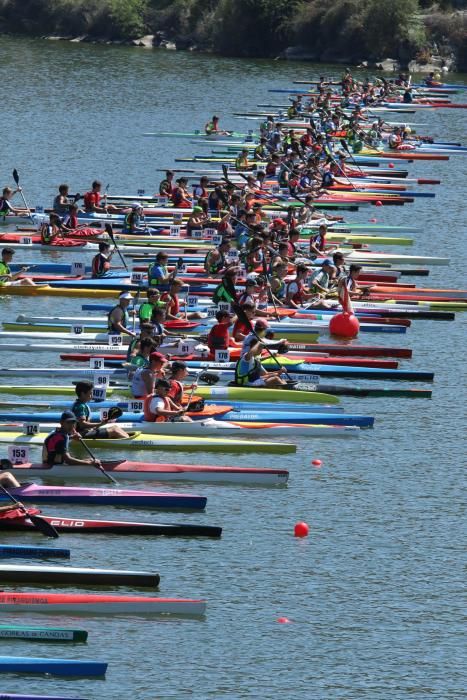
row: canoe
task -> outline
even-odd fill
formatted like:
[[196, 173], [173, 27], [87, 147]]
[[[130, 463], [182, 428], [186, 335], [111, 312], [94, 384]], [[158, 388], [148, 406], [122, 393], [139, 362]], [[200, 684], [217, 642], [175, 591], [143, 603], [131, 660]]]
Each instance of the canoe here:
[[[222, 533], [222, 528], [218, 527], [202, 525], [161, 523], [96, 520], [72, 518], [59, 516], [49, 516], [41, 515], [42, 519], [53, 525], [58, 532], [88, 534], [144, 535], [161, 536], [176, 536], [191, 537], [202, 536], [218, 538]], [[8, 518], [2, 517], [0, 521], [0, 530], [10, 531], [36, 531], [35, 526], [28, 518]]]
[[11, 593], [0, 592], [0, 612], [52, 613], [69, 614], [88, 613], [93, 615], [134, 614], [154, 615], [167, 614], [200, 616], [205, 614], [206, 604], [204, 600], [126, 596], [81, 594], [57, 594], [44, 592], [22, 593], [15, 592]]
[[[70, 550], [65, 548], [21, 545], [0, 545], [0, 558], [70, 558]], [[16, 492], [11, 489], [12, 494]]]
[[[62, 642], [83, 643], [87, 642], [88, 632], [84, 630], [80, 630], [69, 628], [59, 628], [47, 627], [11, 625], [0, 625], [0, 639], [13, 639], [46, 642]], [[0, 700], [4, 696], [0, 695]]]
[[[249, 453], [253, 452], [268, 453], [296, 453], [296, 445], [288, 443], [251, 441], [236, 439], [213, 438], [209, 437], [203, 438], [193, 437], [159, 435], [152, 437], [135, 431], [129, 438], [107, 439], [86, 439], [85, 442], [92, 451], [97, 448], [116, 449], [142, 449], [172, 451], [185, 451]], [[14, 431], [0, 432], [0, 443], [36, 445], [42, 445], [48, 433], [40, 433], [33, 435], [29, 435]]]
[[105, 675], [108, 664], [103, 662], [70, 660], [46, 658], [0, 656], [0, 673], [31, 674], [48, 674], [58, 676], [100, 677]]
[[[277, 402], [332, 404], [339, 403], [339, 398], [312, 390], [308, 391], [298, 390], [227, 386], [217, 387], [203, 387], [199, 386], [196, 391], [197, 395], [209, 400], [223, 399], [272, 403]], [[62, 385], [13, 385], [3, 384], [0, 388], [2, 394], [29, 395], [56, 395], [75, 396], [74, 386]], [[107, 389], [107, 396], [131, 396], [128, 387], [111, 387]]]
[[[160, 509], [189, 510], [203, 510], [206, 506], [207, 498], [193, 494], [165, 493], [150, 490], [142, 491], [114, 488], [92, 488], [61, 486], [46, 486], [35, 484], [28, 484], [15, 489], [9, 489], [10, 493], [21, 502], [48, 503], [77, 503], [93, 505], [106, 505], [132, 507], [148, 507]], [[0, 493], [0, 500], [7, 498], [4, 494]]]
[[9, 583], [17, 583], [27, 585], [41, 584], [88, 585], [92, 587], [97, 585], [112, 586], [123, 586], [157, 588], [160, 581], [160, 574], [143, 571], [99, 569], [57, 566], [28, 566], [0, 565], [0, 584]]
[[[102, 461], [103, 468], [119, 480], [185, 481], [209, 483], [238, 483], [250, 485], [282, 485], [287, 483], [289, 472], [283, 469], [245, 467], [169, 464], [123, 461]], [[26, 463], [14, 466], [8, 470], [20, 479], [39, 476], [43, 480], [54, 479], [67, 480], [80, 479], [95, 481], [101, 481], [102, 477], [96, 469], [83, 465], [55, 465], [51, 467], [41, 464]]]

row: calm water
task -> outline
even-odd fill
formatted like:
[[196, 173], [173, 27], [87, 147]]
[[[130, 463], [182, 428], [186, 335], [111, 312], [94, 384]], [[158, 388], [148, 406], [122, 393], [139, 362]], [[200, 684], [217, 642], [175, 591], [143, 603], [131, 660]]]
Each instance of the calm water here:
[[[414, 359], [402, 366], [436, 370], [433, 401], [344, 399], [346, 410], [376, 415], [376, 428], [351, 441], [298, 440], [298, 453], [290, 458], [222, 455], [219, 464], [287, 466], [291, 473], [289, 488], [275, 489], [205, 486], [193, 489], [208, 496], [208, 511], [202, 515], [168, 514], [80, 507], [47, 508], [48, 513], [221, 524], [225, 529], [222, 541], [60, 537], [61, 546], [72, 546], [73, 565], [155, 569], [162, 574], [162, 596], [203, 597], [209, 602], [205, 621], [37, 617], [38, 622], [89, 629], [89, 645], [70, 647], [18, 642], [0, 644], [1, 654], [103, 659], [111, 664], [105, 681], [1, 677], [0, 692], [63, 694], [75, 697], [149, 700], [175, 698], [370, 700], [456, 700], [465, 697], [465, 363], [465, 320], [459, 315], [455, 323], [416, 321], [405, 336], [365, 335], [364, 343], [400, 345], [414, 348]], [[1, 38], [0, 71], [3, 86], [1, 184], [11, 184], [11, 171], [16, 166], [30, 204], [48, 204], [62, 180], [83, 193], [97, 176], [115, 193], [155, 189], [160, 178], [158, 170], [200, 150], [186, 140], [150, 140], [140, 134], [154, 130], [190, 131], [202, 127], [209, 116], [220, 112], [225, 126], [244, 130], [252, 124], [232, 119], [231, 112], [252, 110], [257, 103], [285, 101], [267, 90], [322, 73], [322, 67], [264, 61], [227, 60], [197, 55]], [[451, 267], [434, 267], [429, 279], [413, 278], [428, 287], [465, 287], [465, 157], [453, 156], [449, 162], [410, 166], [410, 176], [442, 178], [435, 200], [419, 200], [407, 207], [376, 210], [380, 222], [420, 226], [413, 248], [400, 251], [451, 257]], [[81, 300], [3, 297], [0, 320], [15, 318], [20, 313], [79, 315]], [[465, 140], [466, 122], [462, 109], [407, 117], [423, 132], [445, 140]], [[19, 359], [2, 352], [1, 366], [57, 364], [55, 356], [20, 354]], [[293, 538], [294, 522], [307, 520], [312, 532], [305, 541]], [[190, 455], [153, 454], [155, 460], [191, 462]], [[348, 215], [350, 220], [368, 222], [375, 209]], [[217, 463], [214, 455], [196, 455], [196, 463]], [[317, 456], [324, 462], [318, 471], [309, 464]], [[293, 624], [277, 624], [278, 616], [287, 616]], [[69, 253], [46, 258], [71, 260]], [[39, 544], [38, 536], [23, 540]]]

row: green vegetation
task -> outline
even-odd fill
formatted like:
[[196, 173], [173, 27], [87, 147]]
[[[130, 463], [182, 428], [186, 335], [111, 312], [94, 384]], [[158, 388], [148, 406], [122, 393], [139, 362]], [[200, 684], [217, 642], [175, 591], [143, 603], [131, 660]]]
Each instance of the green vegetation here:
[[3, 31], [20, 32], [36, 35], [86, 36], [116, 40], [129, 40], [147, 34], [157, 34], [177, 43], [178, 47], [191, 46], [231, 56], [278, 56], [287, 46], [300, 46], [310, 56], [322, 61], [343, 61], [353, 63], [366, 59], [377, 61], [389, 57], [406, 62], [416, 57], [430, 56], [434, 44], [448, 55], [452, 50], [457, 54], [460, 67], [465, 66], [467, 49], [467, 12], [462, 14], [466, 0], [105, 0], [92, 4], [85, 0], [0, 0], [0, 26]]

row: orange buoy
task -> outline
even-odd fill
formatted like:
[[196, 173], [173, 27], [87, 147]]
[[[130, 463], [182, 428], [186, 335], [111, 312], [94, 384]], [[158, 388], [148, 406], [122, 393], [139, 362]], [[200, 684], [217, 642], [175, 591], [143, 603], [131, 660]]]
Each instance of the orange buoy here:
[[358, 319], [352, 314], [347, 312], [343, 312], [333, 316], [330, 321], [329, 326], [329, 330], [332, 335], [347, 338], [355, 338], [358, 334], [360, 325]]

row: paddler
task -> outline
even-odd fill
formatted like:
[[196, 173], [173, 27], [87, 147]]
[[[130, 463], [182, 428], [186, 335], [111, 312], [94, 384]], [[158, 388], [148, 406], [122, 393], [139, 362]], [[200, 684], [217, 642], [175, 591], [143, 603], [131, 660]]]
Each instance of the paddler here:
[[187, 189], [188, 182], [187, 178], [183, 177], [176, 180], [176, 186], [173, 190], [171, 197], [172, 202], [174, 207], [177, 208], [192, 209], [192, 202], [189, 196]]
[[335, 270], [330, 259], [325, 259], [322, 263], [321, 268], [319, 268], [310, 276], [309, 285], [310, 292], [320, 295], [325, 295], [328, 293], [330, 284], [335, 274]]
[[106, 200], [104, 195], [104, 205], [101, 204], [102, 195], [101, 194], [102, 184], [99, 180], [92, 181], [92, 186], [90, 191], [86, 192], [83, 199], [85, 211], [89, 213], [111, 213], [120, 212], [119, 208], [113, 205], [107, 205]]
[[155, 334], [153, 324], [149, 322], [140, 323], [140, 332], [139, 336], [132, 338], [128, 346], [126, 357], [126, 362], [131, 362], [132, 358], [140, 351], [141, 343], [145, 338], [149, 338], [154, 341], [155, 345], [159, 345], [162, 341], [162, 335]]
[[309, 253], [312, 258], [320, 257], [324, 254], [328, 253], [332, 253], [336, 248], [335, 246], [327, 247], [326, 235], [327, 235], [327, 224], [321, 224], [318, 229], [318, 233], [314, 235], [310, 236], [309, 245]]
[[66, 184], [60, 184], [58, 189], [58, 193], [55, 197], [53, 201], [53, 210], [62, 220], [69, 212], [72, 201], [68, 198], [69, 192], [69, 186]]
[[100, 460], [96, 459], [79, 459], [72, 456], [69, 451], [70, 438], [77, 437], [76, 425], [77, 427], [77, 419], [72, 411], [66, 410], [61, 414], [60, 421], [60, 427], [49, 434], [45, 439], [42, 450], [42, 463], [49, 466], [56, 464], [81, 465], [88, 465], [101, 466]]
[[19, 187], [15, 190], [13, 190], [9, 187], [5, 187], [2, 192], [2, 197], [0, 197], [0, 217], [5, 217], [11, 214], [17, 215], [24, 214], [28, 213], [25, 208], [17, 208], [12, 205], [10, 201], [11, 197], [18, 192], [22, 191], [22, 188]]
[[122, 233], [131, 234], [135, 234], [139, 232], [143, 232], [143, 229], [141, 227], [141, 220], [143, 216], [144, 210], [142, 204], [138, 202], [134, 202], [131, 204], [131, 208], [125, 215], [124, 222], [122, 230]]
[[338, 293], [339, 297], [343, 297], [343, 290], [345, 286], [351, 299], [359, 299], [368, 294], [371, 288], [363, 288], [358, 285], [358, 279], [362, 270], [362, 266], [354, 264], [350, 264], [349, 271], [347, 276], [340, 279], [338, 283]]
[[[5, 471], [0, 474], [0, 485], [8, 489], [13, 488], [19, 488], [21, 485], [15, 477], [9, 471]], [[14, 503], [13, 506], [14, 508]]]
[[133, 376], [131, 386], [131, 390], [134, 398], [141, 398], [149, 394], [153, 394], [156, 381], [159, 379], [165, 378], [165, 374], [168, 360], [162, 353], [155, 351], [149, 355], [149, 367], [139, 367]]
[[[245, 339], [250, 333], [251, 326], [247, 325], [244, 321], [237, 317], [233, 327], [232, 333], [232, 337], [234, 341], [243, 343]], [[255, 316], [256, 307], [253, 302], [247, 302], [242, 305], [242, 309], [251, 324]]]
[[197, 230], [201, 232], [208, 221], [209, 217], [204, 211], [202, 206], [197, 205], [193, 207], [193, 210], [187, 221], [186, 226], [187, 237], [193, 237], [193, 231]]
[[[182, 382], [188, 375], [188, 369], [185, 362], [177, 360], [172, 362], [171, 367], [171, 375], [169, 380], [170, 384], [169, 397], [177, 404], [181, 405], [185, 388]], [[190, 389], [193, 387], [186, 387]]]
[[163, 196], [171, 199], [173, 192], [173, 180], [175, 173], [171, 170], [167, 170], [165, 178], [160, 182], [159, 187], [159, 196]]
[[149, 358], [151, 353], [156, 351], [157, 345], [153, 337], [144, 337], [139, 343], [139, 348], [138, 352], [131, 356], [130, 365], [127, 369], [128, 373], [128, 378], [131, 380], [136, 370], [142, 367], [147, 368], [149, 365]]
[[140, 324], [149, 323], [153, 323], [153, 314], [155, 310], [160, 308], [165, 309], [165, 303], [161, 299], [161, 293], [159, 289], [149, 287], [146, 292], [147, 296], [147, 300], [141, 304], [140, 304], [138, 313]]
[[144, 416], [146, 421], [155, 422], [180, 421], [187, 422], [191, 422], [191, 418], [185, 415], [185, 409], [180, 405], [174, 402], [169, 395], [171, 385], [169, 381], [165, 379], [158, 379], [155, 385], [155, 393], [145, 397], [144, 404]]
[[92, 272], [92, 278], [103, 278], [110, 272], [111, 266], [111, 259], [113, 252], [109, 249], [111, 248], [110, 244], [102, 240], [99, 244], [99, 253], [93, 257], [91, 266]]
[[204, 128], [206, 136], [217, 135], [227, 135], [230, 133], [219, 129], [219, 116], [213, 116], [211, 120], [206, 123]]
[[285, 304], [287, 307], [296, 308], [303, 306], [306, 301], [314, 296], [314, 294], [307, 292], [305, 288], [305, 280], [309, 272], [307, 266], [303, 264], [298, 264], [296, 268], [296, 277], [286, 285], [286, 300]]
[[208, 188], [209, 180], [207, 176], [202, 176], [198, 185], [193, 186], [193, 196], [195, 200], [203, 199], [207, 200], [209, 195]]
[[87, 402], [91, 401], [94, 385], [92, 382], [84, 381], [76, 382], [75, 391], [77, 397], [71, 408], [72, 413], [76, 419], [76, 430], [81, 436], [87, 439], [110, 439], [129, 438], [128, 433], [115, 423], [109, 422], [109, 418], [96, 422], [90, 421], [91, 410]]
[[207, 344], [211, 353], [214, 354], [216, 350], [227, 350], [230, 344], [230, 337], [229, 328], [232, 323], [232, 314], [226, 310], [220, 310], [216, 312], [216, 317], [217, 323], [212, 326], [207, 338]]
[[216, 276], [220, 274], [230, 266], [233, 265], [227, 262], [227, 256], [231, 248], [231, 240], [228, 238], [223, 238], [221, 242], [217, 247], [210, 250], [207, 252], [204, 262], [204, 269], [207, 274], [211, 276]]
[[65, 229], [61, 220], [58, 214], [52, 211], [49, 215], [49, 223], [43, 222], [39, 230], [42, 245], [53, 245], [56, 238], [63, 237], [66, 229]]
[[214, 291], [213, 296], [213, 302], [216, 304], [223, 302], [231, 303], [237, 301], [237, 294], [235, 286], [238, 278], [238, 267], [231, 267], [226, 270], [224, 274], [221, 282]]
[[172, 272], [170, 275], [167, 268], [168, 260], [168, 255], [163, 251], [159, 251], [156, 256], [155, 262], [149, 264], [148, 269], [148, 285], [150, 286], [165, 287], [170, 281]]
[[129, 329], [129, 319], [128, 308], [133, 298], [130, 292], [122, 292], [119, 296], [119, 303], [111, 309], [108, 315], [108, 334], [125, 334], [136, 338], [136, 333]]
[[0, 265], [0, 286], [36, 286], [32, 279], [26, 277], [19, 280], [19, 276], [29, 269], [27, 266], [22, 267], [17, 273], [11, 273], [10, 264], [15, 253], [14, 249], [7, 247], [2, 249]]
[[269, 372], [262, 366], [260, 358], [264, 346], [263, 342], [256, 339], [248, 345], [248, 349], [242, 354], [235, 367], [235, 383], [240, 386], [261, 387], [275, 388], [285, 386], [286, 382], [280, 376], [287, 371], [282, 367], [279, 371]]
[[235, 169], [238, 171], [242, 171], [250, 169], [250, 164], [248, 160], [248, 149], [243, 148], [235, 160]]
[[253, 154], [255, 160], [261, 160], [266, 161], [269, 157], [269, 151], [267, 147], [267, 140], [265, 137], [261, 137], [258, 144], [254, 150]]

